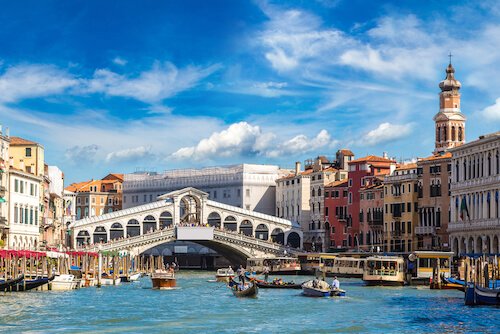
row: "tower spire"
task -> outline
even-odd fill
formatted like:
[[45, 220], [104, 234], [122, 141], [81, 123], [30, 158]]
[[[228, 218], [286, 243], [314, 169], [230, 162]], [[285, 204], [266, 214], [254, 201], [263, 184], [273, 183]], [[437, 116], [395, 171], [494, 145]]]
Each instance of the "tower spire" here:
[[449, 57], [449, 64], [450, 66], [452, 62], [451, 61], [453, 55], [452, 54], [450, 50], [448, 57]]

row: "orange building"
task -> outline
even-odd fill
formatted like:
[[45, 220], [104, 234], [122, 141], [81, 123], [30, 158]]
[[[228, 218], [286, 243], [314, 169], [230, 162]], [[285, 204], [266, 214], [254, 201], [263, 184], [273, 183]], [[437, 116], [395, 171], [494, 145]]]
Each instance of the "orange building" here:
[[78, 183], [74, 183], [65, 188], [65, 190], [76, 194], [76, 219], [81, 219], [85, 217], [91, 217], [113, 212], [122, 209], [122, 197], [123, 174], [109, 174], [101, 180], [92, 180]]

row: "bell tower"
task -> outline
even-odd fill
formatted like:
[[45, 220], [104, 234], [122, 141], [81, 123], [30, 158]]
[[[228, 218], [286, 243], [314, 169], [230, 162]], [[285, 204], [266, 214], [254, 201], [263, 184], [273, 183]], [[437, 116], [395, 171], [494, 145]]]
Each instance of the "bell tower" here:
[[451, 53], [450, 56], [450, 62], [446, 69], [446, 78], [438, 84], [441, 90], [439, 94], [440, 108], [438, 113], [434, 116], [436, 136], [435, 141], [435, 147], [434, 154], [442, 154], [448, 149], [459, 146], [465, 143], [465, 125], [466, 117], [461, 113], [460, 106], [460, 95], [459, 91], [461, 87], [461, 83], [454, 78], [455, 70], [451, 63]]

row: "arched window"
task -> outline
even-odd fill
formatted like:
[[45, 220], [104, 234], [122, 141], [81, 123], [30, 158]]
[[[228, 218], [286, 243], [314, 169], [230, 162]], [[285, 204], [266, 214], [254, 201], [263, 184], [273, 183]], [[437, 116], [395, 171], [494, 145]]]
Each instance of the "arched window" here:
[[447, 141], [448, 140], [447, 131], [447, 126], [445, 126], [443, 127], [444, 137], [444, 141]]
[[464, 180], [467, 180], [467, 162], [468, 161], [464, 160], [463, 165], [463, 170]]
[[253, 226], [252, 222], [248, 220], [243, 220], [240, 225], [239, 232], [243, 234], [248, 236], [252, 236], [253, 234]]
[[132, 219], [130, 220], [129, 220], [126, 227], [126, 231], [127, 237], [132, 237], [140, 235], [140, 223], [136, 219]]
[[458, 130], [458, 139], [459, 141], [463, 141], [463, 132], [462, 127], [459, 127]]
[[207, 219], [208, 224], [211, 226], [219, 228], [221, 225], [221, 219], [220, 215], [216, 212], [211, 212], [213, 213], [210, 213]]
[[451, 129], [451, 140], [454, 141], [455, 141], [456, 137], [455, 130], [455, 126], [452, 126]]
[[321, 188], [319, 188], [318, 191], [318, 196], [321, 196]]
[[80, 219], [81, 219], [81, 208], [79, 207], [77, 207], [77, 218]]
[[143, 221], [143, 234], [145, 234], [156, 230], [157, 228], [156, 220], [153, 215], [149, 215], [145, 217]]
[[124, 231], [123, 226], [119, 223], [113, 223], [110, 229], [110, 239], [113, 240], [121, 238], [124, 236]]
[[491, 159], [491, 153], [488, 153], [488, 176], [491, 176], [492, 172]]
[[315, 190], [313, 187], [311, 191], [311, 196], [314, 197], [315, 195]]
[[173, 223], [173, 218], [171, 213], [167, 211], [163, 211], [165, 212], [162, 212], [159, 218], [160, 228], [163, 229], [168, 227], [172, 225]]
[[232, 231], [237, 231], [237, 222], [235, 217], [231, 216], [227, 216], [224, 220], [224, 229]]

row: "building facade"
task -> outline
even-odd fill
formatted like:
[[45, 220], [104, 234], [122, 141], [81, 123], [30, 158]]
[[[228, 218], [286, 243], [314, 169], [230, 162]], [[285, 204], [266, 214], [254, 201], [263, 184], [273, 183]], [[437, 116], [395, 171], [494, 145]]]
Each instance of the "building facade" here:
[[10, 148], [9, 146], [10, 165], [19, 170], [21, 170], [39, 177], [43, 177], [45, 173], [44, 150], [43, 146], [35, 142], [18, 137], [11, 137]]
[[414, 163], [400, 166], [390, 175], [385, 176], [384, 183], [384, 250], [390, 252], [410, 252], [415, 250], [415, 235], [414, 231], [418, 221], [418, 184], [417, 165]]
[[63, 219], [64, 209], [64, 201], [63, 197], [64, 183], [64, 175], [58, 167], [46, 165], [44, 180], [44, 209], [42, 213], [42, 219], [43, 237], [42, 241], [47, 247], [54, 248], [65, 244], [64, 227]]
[[187, 169], [166, 171], [162, 173], [147, 173], [125, 174], [123, 186], [123, 207], [128, 208], [156, 201], [158, 197], [166, 193], [188, 187], [193, 187], [208, 193], [211, 200], [245, 209], [272, 215], [276, 213], [276, 180], [292, 172], [288, 170], [282, 170], [278, 166], [270, 165], [241, 164], [239, 165], [214, 167], [199, 169]]
[[451, 191], [451, 221], [448, 227], [450, 235], [451, 249], [458, 255], [469, 253], [481, 254], [500, 253], [499, 243], [500, 237], [500, 206], [499, 201], [500, 193], [500, 131], [489, 135], [480, 136], [479, 139], [450, 150], [452, 154], [451, 165], [452, 170]]
[[8, 244], [7, 237], [8, 239], [9, 223], [9, 201], [8, 203], [9, 195], [9, 184], [8, 180], [9, 162], [9, 148], [10, 140], [8, 130], [7, 128], [4, 132], [0, 124], [0, 242], [3, 247]]
[[44, 190], [41, 188], [42, 178], [27, 172], [10, 167], [9, 172], [9, 222], [9, 227], [8, 246], [12, 249], [38, 249], [40, 238], [40, 206], [41, 208], [40, 194]]
[[383, 231], [384, 209], [384, 190], [383, 179], [379, 177], [365, 178], [365, 185], [360, 190], [360, 231], [359, 236], [360, 248], [369, 251], [383, 249]]
[[324, 201], [325, 211], [325, 218], [329, 226], [330, 238], [329, 236], [330, 243], [329, 248], [333, 250], [343, 249], [347, 249], [348, 239], [348, 216], [347, 211], [348, 183], [347, 178], [343, 180], [332, 182], [325, 186], [325, 197]]

